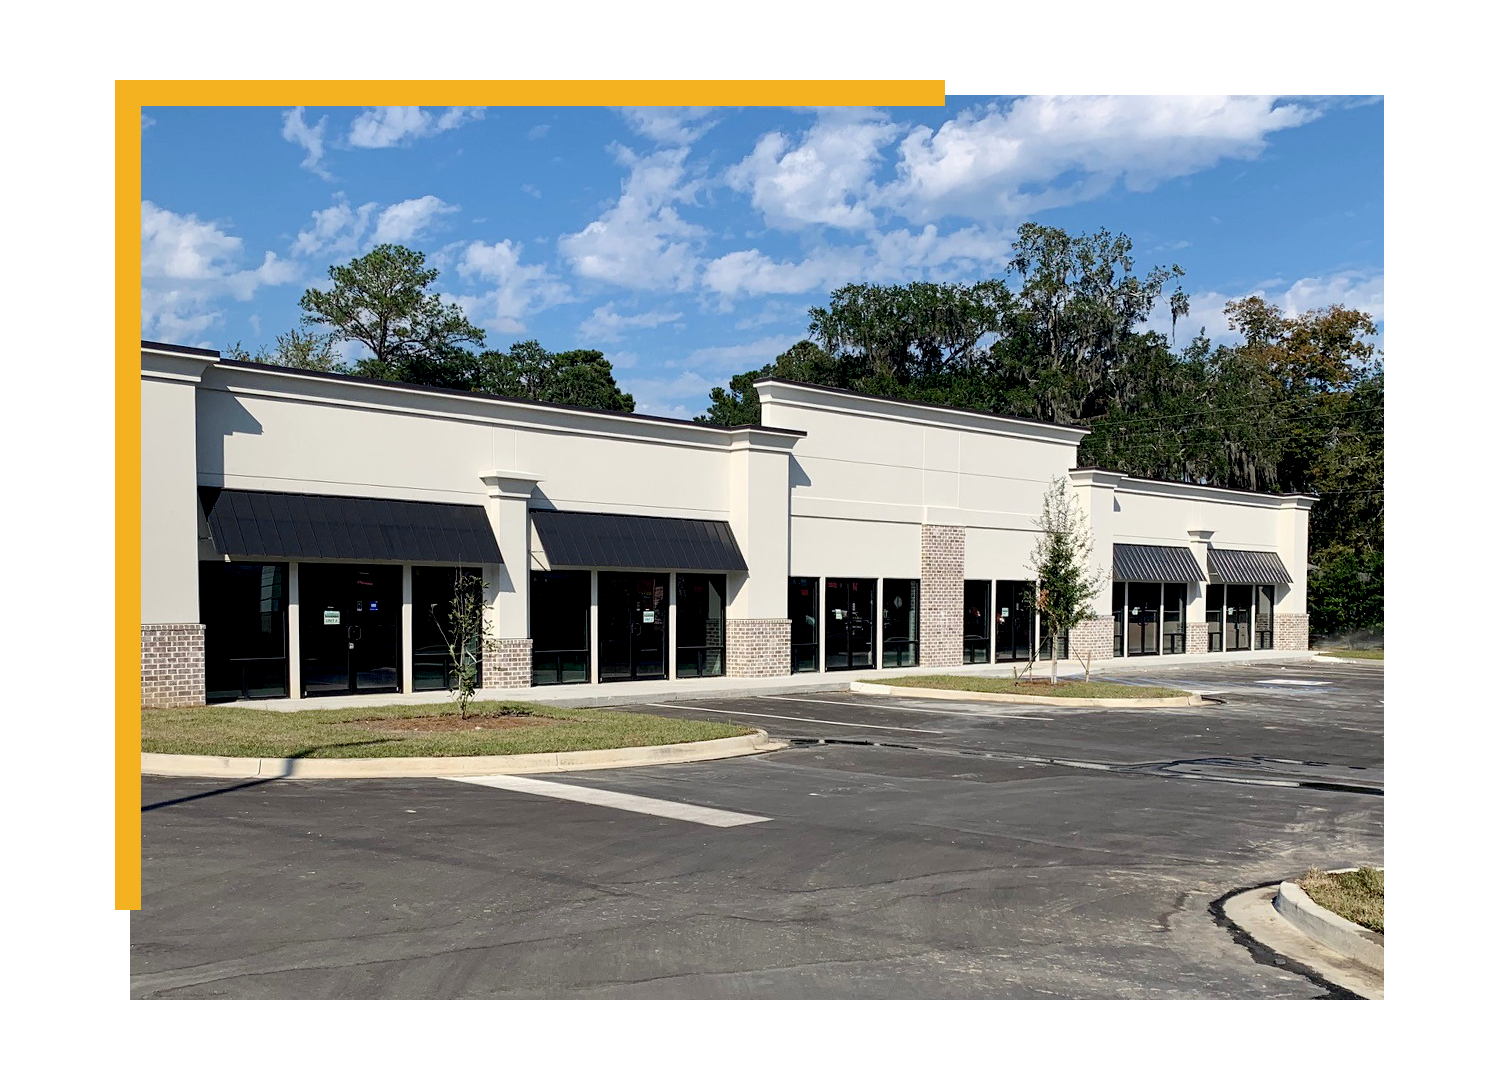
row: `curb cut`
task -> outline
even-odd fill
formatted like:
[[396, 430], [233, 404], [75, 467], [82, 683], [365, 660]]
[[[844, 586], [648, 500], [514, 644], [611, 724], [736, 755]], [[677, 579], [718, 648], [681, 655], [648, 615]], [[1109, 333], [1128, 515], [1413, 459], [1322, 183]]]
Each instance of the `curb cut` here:
[[770, 738], [766, 731], [758, 728], [754, 734], [715, 740], [612, 749], [512, 755], [383, 758], [268, 758], [142, 753], [141, 773], [164, 776], [245, 779], [276, 778], [300, 779], [395, 778], [419, 778], [476, 775], [511, 775], [579, 771], [717, 760], [765, 753], [786, 748], [787, 742]]
[[1383, 936], [1340, 916], [1317, 904], [1294, 882], [1284, 881], [1279, 884], [1273, 903], [1276, 911], [1292, 925], [1312, 939], [1382, 975], [1384, 971]]
[[1200, 706], [1211, 704], [1197, 693], [1190, 692], [1184, 698], [1055, 698], [1032, 695], [998, 693], [915, 687], [856, 681], [852, 681], [849, 686], [850, 692], [884, 696], [1031, 705], [1097, 708], [1174, 708]]

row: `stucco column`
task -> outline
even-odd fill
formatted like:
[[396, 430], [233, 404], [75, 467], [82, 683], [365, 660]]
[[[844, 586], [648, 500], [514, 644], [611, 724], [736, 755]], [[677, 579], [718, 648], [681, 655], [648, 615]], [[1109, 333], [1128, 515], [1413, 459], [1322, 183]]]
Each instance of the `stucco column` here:
[[726, 674], [732, 677], [778, 677], [790, 672], [790, 624], [787, 611], [787, 588], [790, 547], [790, 484], [789, 451], [796, 437], [761, 431], [735, 431], [727, 464], [730, 501], [729, 523], [748, 567], [748, 573], [727, 575], [726, 642]]
[[1096, 618], [1080, 622], [1069, 636], [1070, 655], [1078, 659], [1087, 654], [1092, 662], [1108, 661], [1113, 655], [1114, 625], [1112, 616], [1113, 550], [1115, 539], [1114, 517], [1118, 485], [1126, 474], [1098, 469], [1087, 468], [1070, 470], [1070, 482], [1093, 542], [1092, 567], [1099, 575], [1101, 583], [1091, 602]]
[[[1208, 652], [1209, 631], [1206, 604], [1207, 582], [1188, 584], [1188, 600], [1185, 624], [1185, 640], [1186, 652], [1192, 654]], [[1189, 548], [1196, 563], [1207, 575], [1208, 565], [1208, 552], [1214, 531], [1210, 529], [1188, 530]]]
[[[204, 371], [218, 358], [215, 352], [170, 349], [143, 351], [141, 361], [140, 404], [141, 434], [141, 543], [140, 560], [141, 704], [147, 707], [199, 705], [205, 702], [204, 630], [199, 611], [199, 528], [196, 392]], [[129, 632], [128, 604], [120, 614], [119, 632]]]
[[1278, 512], [1277, 529], [1277, 549], [1293, 582], [1277, 590], [1273, 630], [1274, 648], [1279, 649], [1309, 649], [1310, 627], [1307, 606], [1307, 567], [1309, 515], [1316, 498], [1304, 495], [1289, 495], [1282, 499]]
[[487, 689], [519, 688], [531, 685], [531, 643], [529, 633], [530, 525], [527, 511], [528, 501], [540, 477], [528, 473], [495, 471], [480, 474], [488, 493], [486, 511], [500, 550], [503, 564], [484, 567], [485, 599], [490, 623], [482, 648], [481, 684]]
[[287, 597], [287, 640], [288, 676], [288, 697], [294, 700], [301, 698], [301, 673], [300, 610], [300, 564], [292, 560], [288, 566]]
[[402, 565], [401, 592], [401, 692], [410, 694], [414, 689], [413, 594], [413, 569], [410, 563]]

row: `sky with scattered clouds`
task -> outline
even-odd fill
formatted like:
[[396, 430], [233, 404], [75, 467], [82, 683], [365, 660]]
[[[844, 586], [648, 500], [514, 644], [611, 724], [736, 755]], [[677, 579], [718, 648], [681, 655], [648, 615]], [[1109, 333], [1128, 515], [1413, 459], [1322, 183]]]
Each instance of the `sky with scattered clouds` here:
[[642, 413], [691, 417], [706, 408], [709, 387], [767, 362], [805, 334], [808, 310], [845, 282], [967, 281], [1003, 275], [1017, 226], [1028, 219], [1077, 231], [1104, 228], [1131, 236], [1139, 269], [1177, 262], [1187, 271], [1191, 330], [1224, 336], [1223, 304], [1255, 292], [1296, 312], [1337, 302], [1358, 306], [1383, 321], [1383, 102], [1364, 98], [1180, 97], [950, 98], [944, 107], [879, 109], [629, 109], [384, 107], [364, 109], [156, 108], [143, 117], [142, 337], [210, 348], [265, 345], [298, 322], [301, 292], [326, 280], [327, 269], [386, 241], [416, 247], [441, 271], [437, 286], [485, 330], [491, 348], [534, 337], [549, 349], [599, 348]]

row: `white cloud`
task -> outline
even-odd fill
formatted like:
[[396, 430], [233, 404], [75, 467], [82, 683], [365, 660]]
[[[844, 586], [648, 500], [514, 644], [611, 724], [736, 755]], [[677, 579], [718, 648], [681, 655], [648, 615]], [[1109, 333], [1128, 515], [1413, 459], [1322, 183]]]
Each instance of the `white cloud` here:
[[635, 315], [623, 315], [616, 311], [615, 303], [611, 302], [595, 309], [578, 328], [579, 333], [584, 339], [608, 342], [620, 340], [627, 331], [653, 328], [681, 320], [681, 313], [661, 310], [643, 312]]
[[654, 377], [620, 379], [622, 388], [635, 397], [638, 412], [652, 415], [690, 418], [705, 409], [710, 389], [724, 383], [726, 376], [765, 366], [798, 340], [800, 336], [774, 335], [743, 343], [695, 349], [683, 358], [666, 362], [658, 368], [665, 373]]
[[141, 113], [141, 128], [142, 132], [155, 125], [156, 120], [143, 112]]
[[679, 218], [673, 204], [691, 200], [698, 184], [685, 181], [686, 148], [663, 150], [641, 157], [617, 146], [617, 158], [631, 169], [619, 198], [609, 209], [579, 232], [561, 236], [557, 248], [577, 275], [633, 289], [683, 289], [693, 283], [698, 260], [695, 242], [705, 231]]
[[880, 162], [882, 149], [895, 139], [901, 130], [882, 113], [861, 109], [824, 110], [798, 143], [778, 130], [761, 136], [751, 154], [726, 172], [725, 179], [733, 189], [750, 193], [752, 205], [762, 212], [768, 225], [794, 231], [810, 224], [862, 229], [875, 224], [875, 216], [865, 202], [873, 192], [872, 177]]
[[327, 180], [334, 179], [322, 164], [324, 150], [324, 134], [328, 116], [321, 117], [315, 125], [308, 127], [304, 117], [304, 108], [300, 106], [283, 113], [282, 138], [302, 147], [307, 152], [300, 166]]
[[350, 254], [359, 249], [377, 205], [372, 201], [355, 208], [351, 207], [343, 193], [336, 193], [334, 204], [326, 209], [312, 212], [313, 223], [310, 228], [299, 232], [291, 250], [294, 255], [330, 254]]
[[388, 148], [453, 129], [473, 120], [483, 119], [484, 108], [450, 108], [438, 113], [430, 112], [417, 106], [402, 107], [379, 107], [366, 110], [354, 119], [349, 129], [348, 140], [350, 146], [365, 149], [377, 149]]
[[538, 199], [542, 197], [542, 191], [534, 185], [529, 183], [521, 184], [520, 190], [524, 193]]
[[473, 242], [463, 249], [456, 267], [458, 274], [467, 280], [489, 286], [488, 290], [470, 295], [458, 295], [450, 298], [462, 306], [470, 318], [484, 327], [504, 333], [516, 333], [525, 329], [524, 317], [572, 299], [570, 287], [540, 264], [524, 264], [521, 260], [522, 246], [507, 239], [493, 244]]
[[[1185, 320], [1179, 320], [1177, 335], [1179, 342], [1196, 335], [1200, 327], [1213, 342], [1236, 340], [1238, 336], [1229, 328], [1224, 309], [1229, 302], [1250, 295], [1259, 296], [1281, 308], [1284, 313], [1293, 317], [1311, 310], [1337, 304], [1364, 311], [1378, 324], [1384, 321], [1384, 276], [1382, 270], [1342, 270], [1323, 276], [1305, 277], [1290, 283], [1280, 280], [1270, 280], [1260, 283], [1246, 293], [1233, 294], [1211, 291], [1190, 294], [1190, 314]], [[1170, 313], [1160, 304], [1146, 325], [1165, 334], [1171, 334]]]
[[526, 136], [528, 140], [537, 140], [545, 137], [550, 129], [550, 125], [545, 124], [541, 124], [533, 127], [528, 131]]
[[287, 284], [295, 278], [298, 268], [267, 250], [257, 266], [243, 267], [243, 240], [224, 231], [218, 224], [202, 221], [192, 214], [181, 215], [142, 200], [142, 332], [145, 337], [185, 344], [199, 343], [203, 334], [222, 318], [221, 302], [225, 299], [249, 300], [260, 286]]
[[392, 243], [406, 243], [420, 237], [442, 216], [455, 212], [460, 208], [446, 203], [434, 195], [425, 195], [388, 206], [378, 215], [372, 240], [373, 244]]
[[978, 225], [944, 233], [931, 224], [916, 232], [906, 229], [868, 233], [864, 243], [818, 247], [800, 259], [778, 261], [755, 249], [732, 252], [709, 262], [703, 272], [703, 284], [727, 299], [737, 296], [792, 295], [829, 289], [851, 281], [892, 282], [918, 279], [972, 277], [985, 273], [1002, 273], [1010, 251], [1007, 238], [998, 231]]
[[1132, 191], [1147, 191], [1163, 181], [1205, 169], [1227, 159], [1251, 159], [1263, 152], [1269, 133], [1309, 122], [1319, 115], [1315, 109], [1299, 104], [1277, 104], [1273, 97], [1096, 96], [1088, 97], [1029, 97], [1004, 108], [998, 105], [962, 112], [936, 130], [919, 126], [899, 143], [896, 180], [883, 188], [879, 200], [912, 221], [929, 221], [950, 214], [1013, 220], [1045, 208], [1070, 204], [1103, 194], [1119, 182]]
[[632, 130], [660, 144], [678, 146], [684, 146], [694, 142], [714, 126], [717, 121], [708, 119], [714, 110], [706, 107], [654, 107], [650, 108], [626, 108], [622, 110], [627, 124]]

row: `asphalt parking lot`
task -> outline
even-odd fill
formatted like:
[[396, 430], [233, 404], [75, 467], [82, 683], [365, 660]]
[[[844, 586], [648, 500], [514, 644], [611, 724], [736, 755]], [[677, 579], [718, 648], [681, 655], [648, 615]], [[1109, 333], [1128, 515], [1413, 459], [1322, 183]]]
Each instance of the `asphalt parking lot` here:
[[[133, 997], [956, 997], [1319, 998], [1331, 989], [1242, 946], [1208, 909], [1224, 892], [1319, 867], [1383, 861], [1383, 680], [1379, 668], [1311, 664], [1155, 671], [1149, 679], [1194, 687], [1223, 701], [1203, 708], [1105, 711], [873, 699], [840, 693], [673, 702], [673, 713], [752, 722], [797, 744], [774, 754], [718, 762], [555, 775], [563, 790], [514, 790], [446, 780], [245, 782], [144, 778], [144, 909], [132, 916]], [[661, 816], [663, 801], [719, 824]]]

